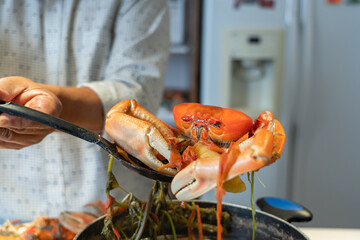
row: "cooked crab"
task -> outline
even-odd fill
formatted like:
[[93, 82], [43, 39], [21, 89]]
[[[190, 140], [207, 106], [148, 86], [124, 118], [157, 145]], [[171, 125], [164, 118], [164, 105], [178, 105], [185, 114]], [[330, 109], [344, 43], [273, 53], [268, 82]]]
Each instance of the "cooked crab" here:
[[[212, 189], [218, 184], [219, 178], [223, 183], [238, 178], [239, 175], [252, 171], [256, 171], [272, 163], [280, 157], [285, 141], [285, 134], [280, 122], [274, 119], [273, 114], [269, 111], [265, 111], [253, 122], [249, 116], [237, 110], [193, 103], [185, 103], [175, 106], [173, 112], [175, 122], [177, 129], [172, 128], [147, 111], [134, 100], [126, 100], [114, 106], [107, 115], [105, 129], [108, 136], [127, 152], [136, 157], [152, 169], [175, 176], [171, 184], [171, 190], [179, 200], [190, 200], [196, 198]], [[204, 146], [209, 154], [199, 153], [203, 152]]]

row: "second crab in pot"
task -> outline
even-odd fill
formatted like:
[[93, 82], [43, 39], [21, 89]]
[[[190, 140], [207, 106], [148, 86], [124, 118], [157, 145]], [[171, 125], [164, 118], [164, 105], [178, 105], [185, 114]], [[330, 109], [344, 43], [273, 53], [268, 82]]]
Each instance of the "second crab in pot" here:
[[269, 111], [264, 111], [254, 121], [247, 115], [237, 110], [193, 103], [184, 103], [175, 106], [173, 112], [176, 128], [172, 128], [147, 111], [134, 100], [126, 100], [117, 104], [108, 112], [105, 127], [106, 132], [113, 141], [127, 152], [139, 159], [146, 165], [154, 170], [175, 176], [171, 184], [171, 189], [178, 200], [190, 200], [198, 197], [214, 188], [220, 181], [228, 182], [247, 172], [256, 171], [272, 163], [280, 157], [285, 141], [285, 134], [280, 122], [274, 119], [273, 114]]

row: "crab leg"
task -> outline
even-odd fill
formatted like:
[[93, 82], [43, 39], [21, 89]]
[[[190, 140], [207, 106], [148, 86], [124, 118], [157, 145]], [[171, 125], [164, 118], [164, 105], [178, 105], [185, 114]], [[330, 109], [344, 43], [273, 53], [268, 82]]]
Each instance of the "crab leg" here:
[[[158, 159], [158, 153], [166, 159], [170, 159], [171, 155], [171, 148], [167, 139], [174, 137], [174, 134], [168, 126], [153, 115], [147, 111], [134, 100], [126, 100], [119, 103], [112, 108], [107, 115], [105, 130], [109, 137], [113, 140], [127, 152], [141, 160], [145, 164], [151, 168], [157, 170], [165, 165]], [[159, 171], [171, 175], [176, 175], [176, 170], [169, 168], [164, 168]]]
[[[255, 171], [272, 163], [279, 158], [284, 145], [285, 137], [284, 131], [280, 123], [275, 120], [271, 120], [264, 124], [259, 124], [262, 126], [257, 129], [252, 137], [244, 141], [237, 141], [229, 148], [227, 156], [231, 156], [224, 162], [234, 160], [234, 164], [224, 171], [223, 181], [229, 180], [237, 176], [248, 172]], [[198, 159], [178, 173], [174, 178], [171, 184], [171, 189], [177, 199], [185, 201], [196, 198], [215, 188], [219, 170], [219, 163], [221, 156], [216, 157]]]

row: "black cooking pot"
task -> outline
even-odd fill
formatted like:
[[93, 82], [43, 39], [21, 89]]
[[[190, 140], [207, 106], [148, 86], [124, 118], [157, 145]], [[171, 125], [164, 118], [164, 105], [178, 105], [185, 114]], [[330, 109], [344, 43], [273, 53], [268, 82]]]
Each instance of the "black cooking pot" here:
[[[295, 203], [286, 200], [275, 198], [262, 198], [257, 201], [258, 206], [262, 209], [272, 212], [272, 214], [262, 211], [257, 210], [255, 215], [256, 225], [255, 239], [297, 239], [295, 240], [309, 239], [307, 236], [294, 226], [288, 222], [288, 221], [308, 221], [312, 219], [312, 214], [305, 208]], [[223, 211], [230, 213], [231, 217], [225, 227], [227, 233], [223, 235], [223, 240], [238, 239], [252, 239], [252, 228], [253, 224], [252, 219], [252, 212], [250, 208], [233, 204], [223, 203]], [[74, 240], [102, 240], [101, 232], [104, 225], [104, 216], [99, 218], [78, 233]], [[207, 208], [216, 208], [216, 202], [208, 201], [195, 201], [200, 207]], [[176, 226], [176, 232], [178, 237], [187, 237], [187, 228], [183, 226]], [[216, 239], [216, 233], [206, 233], [204, 235], [205, 239]], [[173, 235], [170, 228], [164, 233], [169, 236]], [[273, 214], [280, 216], [288, 220], [286, 221], [274, 215]], [[145, 231], [143, 238], [147, 237]], [[194, 230], [195, 236], [197, 231]]]

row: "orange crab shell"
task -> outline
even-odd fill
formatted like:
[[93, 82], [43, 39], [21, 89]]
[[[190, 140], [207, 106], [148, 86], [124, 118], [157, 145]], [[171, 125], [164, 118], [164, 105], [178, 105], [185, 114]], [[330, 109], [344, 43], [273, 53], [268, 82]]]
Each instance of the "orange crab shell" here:
[[203, 125], [208, 130], [208, 134], [214, 139], [224, 141], [230, 141], [237, 140], [250, 130], [252, 126], [252, 119], [247, 115], [234, 109], [224, 108], [214, 106], [198, 104], [199, 103], [183, 103], [175, 106], [173, 110], [173, 114], [176, 126], [188, 136], [194, 136], [193, 124]]

